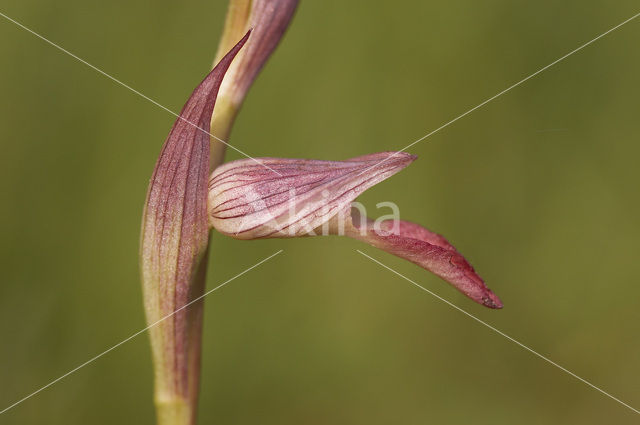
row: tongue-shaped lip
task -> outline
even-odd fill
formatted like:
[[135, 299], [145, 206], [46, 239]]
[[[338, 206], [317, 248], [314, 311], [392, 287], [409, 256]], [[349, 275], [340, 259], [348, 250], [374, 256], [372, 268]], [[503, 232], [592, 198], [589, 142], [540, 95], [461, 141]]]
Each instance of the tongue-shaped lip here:
[[499, 309], [503, 307], [501, 300], [490, 290], [468, 261], [462, 256], [452, 244], [441, 235], [433, 232], [418, 224], [401, 220], [388, 220], [375, 224], [371, 221], [359, 215], [359, 211], [354, 208], [351, 213], [353, 227], [347, 235], [366, 242], [371, 245], [412, 262], [440, 277], [451, 284], [464, 294], [473, 300], [490, 308]]

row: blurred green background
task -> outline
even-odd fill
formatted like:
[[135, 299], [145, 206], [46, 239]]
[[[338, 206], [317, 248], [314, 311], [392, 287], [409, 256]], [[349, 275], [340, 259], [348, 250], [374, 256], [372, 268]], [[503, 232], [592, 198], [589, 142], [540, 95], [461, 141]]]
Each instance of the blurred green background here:
[[[208, 288], [216, 286], [281, 248], [285, 252], [207, 297], [206, 304], [200, 424], [423, 424], [462, 424], [637, 423], [639, 416], [355, 252], [360, 249], [635, 407], [640, 407], [639, 277], [640, 87], [639, 18], [410, 149], [421, 158], [406, 170], [361, 197], [373, 217], [389, 212], [374, 208], [378, 201], [395, 201], [403, 217], [445, 234], [467, 257], [505, 303], [504, 311], [483, 309], [417, 266], [356, 242], [338, 238], [245, 242], [214, 236]], [[174, 117], [0, 17], [1, 238], [0, 333], [0, 409], [11, 404], [145, 326], [138, 273], [138, 241], [142, 205], [153, 165]], [[534, 1], [488, 0], [362, 2], [302, 1], [289, 32], [250, 92], [230, 142], [250, 155], [341, 159], [376, 151], [399, 149], [640, 11], [636, 0]], [[226, 1], [83, 1], [3, 0], [0, 10], [176, 112], [208, 70], [215, 51], [226, 8]], [[1, 424], [153, 424], [152, 379], [147, 335], [140, 336], [2, 415]]]

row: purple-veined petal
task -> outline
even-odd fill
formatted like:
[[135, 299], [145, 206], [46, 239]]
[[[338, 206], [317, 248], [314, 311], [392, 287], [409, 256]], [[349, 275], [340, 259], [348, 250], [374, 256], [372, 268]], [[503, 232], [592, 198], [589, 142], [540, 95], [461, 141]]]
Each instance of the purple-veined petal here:
[[375, 247], [412, 262], [440, 277], [451, 284], [464, 294], [473, 300], [490, 308], [498, 309], [503, 307], [502, 302], [488, 287], [465, 258], [442, 236], [414, 223], [400, 220], [387, 220], [377, 223], [365, 217], [361, 217], [358, 210], [354, 208], [351, 212], [351, 216], [346, 225], [346, 235], [365, 242]]
[[[209, 174], [209, 136], [211, 116], [222, 79], [232, 60], [249, 37], [248, 32], [196, 88], [182, 110], [165, 141], [150, 181], [143, 217], [141, 241], [141, 270], [147, 323], [154, 326], [150, 329], [156, 384], [156, 401], [159, 415], [176, 415], [177, 408], [181, 415], [195, 415], [199, 370], [201, 302], [172, 314], [203, 292], [203, 279], [198, 279], [206, 264], [200, 261], [206, 249], [209, 231], [207, 213], [207, 182]], [[186, 407], [178, 409], [178, 396]], [[181, 423], [192, 423], [190, 418]]]
[[352, 201], [364, 191], [408, 166], [416, 157], [405, 153], [383, 152], [340, 161], [331, 161], [273, 158], [258, 158], [259, 162], [269, 167], [264, 167], [249, 159], [230, 162], [216, 169], [209, 180], [209, 215], [210, 225], [220, 232], [239, 239], [250, 239], [272, 237], [289, 237], [313, 235], [313, 230], [326, 223], [334, 216], [348, 208]]

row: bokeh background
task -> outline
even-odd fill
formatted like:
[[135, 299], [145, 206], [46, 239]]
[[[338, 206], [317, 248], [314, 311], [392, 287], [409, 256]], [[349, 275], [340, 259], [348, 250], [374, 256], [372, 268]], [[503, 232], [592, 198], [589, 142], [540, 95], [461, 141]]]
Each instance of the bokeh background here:
[[[639, 277], [640, 88], [639, 18], [410, 149], [420, 160], [360, 198], [374, 217], [389, 211], [375, 209], [376, 202], [393, 201], [400, 205], [402, 218], [419, 222], [447, 236], [472, 262], [506, 305], [502, 312], [483, 309], [417, 266], [350, 240], [334, 238], [245, 242], [214, 236], [208, 288], [214, 287], [278, 250], [285, 252], [206, 298], [201, 424], [420, 424], [462, 424], [637, 423], [639, 416], [355, 252], [361, 250], [634, 406], [640, 407]], [[144, 327], [137, 253], [141, 213], [148, 180], [161, 145], [174, 117], [0, 17], [0, 194], [0, 258], [2, 274], [0, 289], [0, 409], [5, 407]], [[302, 1], [289, 32], [251, 91], [232, 135], [231, 143], [251, 155], [337, 159], [401, 148], [640, 11], [636, 0], [533, 1], [486, 0], [353, 2]], [[3, 0], [0, 10], [176, 112], [211, 65], [226, 9], [226, 1], [85, 1]], [[141, 335], [1, 416], [1, 424], [153, 424], [151, 364], [147, 335]]]

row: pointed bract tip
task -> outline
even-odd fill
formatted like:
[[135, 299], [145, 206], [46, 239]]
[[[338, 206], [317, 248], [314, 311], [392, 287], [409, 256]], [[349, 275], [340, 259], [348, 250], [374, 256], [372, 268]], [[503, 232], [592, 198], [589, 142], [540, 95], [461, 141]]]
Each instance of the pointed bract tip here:
[[[245, 34], [242, 38], [234, 47], [228, 54], [234, 51], [235, 50], [236, 51], [240, 50], [248, 40], [254, 28], [250, 28]], [[235, 57], [235, 52], [234, 55]]]

